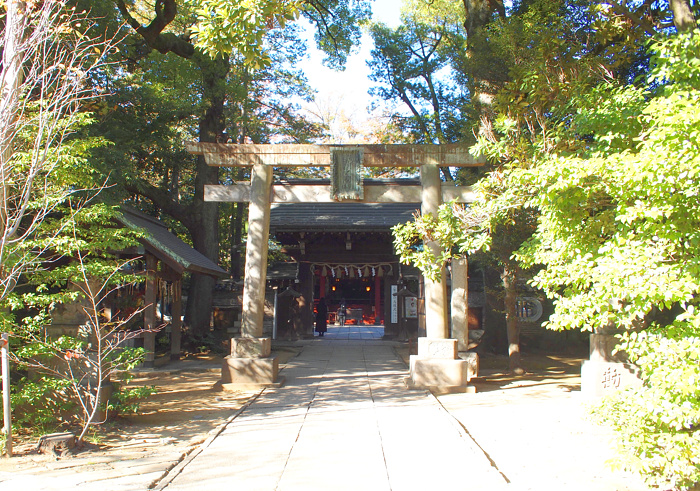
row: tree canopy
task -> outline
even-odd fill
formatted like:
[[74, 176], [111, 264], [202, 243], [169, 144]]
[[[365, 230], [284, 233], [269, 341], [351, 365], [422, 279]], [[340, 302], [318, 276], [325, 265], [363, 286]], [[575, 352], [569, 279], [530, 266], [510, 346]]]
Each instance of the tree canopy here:
[[[455, 255], [487, 252], [500, 259], [506, 277], [509, 269], [523, 275], [554, 301], [555, 310], [546, 324], [550, 329], [621, 330], [620, 347], [641, 370], [642, 387], [625, 391], [605, 401], [596, 413], [618, 431], [623, 466], [641, 472], [650, 484], [685, 489], [698, 481], [698, 355], [700, 325], [698, 321], [697, 210], [699, 155], [695, 143], [698, 133], [698, 52], [697, 7], [688, 2], [528, 2], [516, 2], [506, 11], [492, 10], [481, 30], [470, 43], [488, 42], [490, 54], [509, 65], [507, 78], [485, 87], [495, 89], [485, 108], [479, 99], [479, 66], [485, 62], [467, 55], [462, 66], [473, 85], [470, 104], [481, 109], [472, 113], [469, 125], [478, 139], [472, 151], [489, 156], [491, 169], [475, 184], [479, 199], [469, 209], [446, 204], [436, 217], [425, 215], [398, 229], [396, 243], [403, 256], [429, 273]], [[424, 238], [440, 241], [442, 249], [438, 256], [416, 245]], [[469, 6], [479, 2], [466, 2], [466, 30], [474, 29]], [[487, 75], [481, 80], [497, 80]]]

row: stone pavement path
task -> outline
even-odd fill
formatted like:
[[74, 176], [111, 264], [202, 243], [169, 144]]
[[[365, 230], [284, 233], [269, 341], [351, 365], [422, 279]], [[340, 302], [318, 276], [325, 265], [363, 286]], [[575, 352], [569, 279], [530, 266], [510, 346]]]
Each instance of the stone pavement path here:
[[408, 391], [402, 382], [408, 371], [394, 352], [394, 343], [378, 340], [380, 327], [351, 326], [331, 328], [332, 336], [297, 342], [302, 352], [284, 365], [285, 386], [265, 391], [211, 433], [207, 440], [193, 451], [186, 444], [163, 441], [159, 452], [149, 453], [136, 445], [108, 455], [84, 455], [43, 466], [34, 465], [7, 472], [0, 468], [0, 490], [139, 490], [152, 489], [181, 490], [197, 489], [254, 491], [373, 490], [409, 491], [426, 489], [544, 491], [565, 489], [569, 491], [648, 491], [638, 478], [610, 470], [604, 462], [614, 454], [605, 431], [585, 421], [585, 404], [577, 387], [580, 380], [575, 374], [579, 367], [573, 361], [517, 378], [491, 373], [477, 383], [477, 394], [447, 394], [436, 397], [424, 391]]
[[374, 341], [334, 341], [317, 338], [308, 343], [298, 357], [289, 361], [282, 373], [287, 378], [284, 387], [265, 390], [258, 399], [236, 418], [198, 454], [174, 469], [158, 488], [167, 490], [224, 489], [266, 491], [375, 490], [464, 489], [467, 481], [470, 489], [502, 489], [506, 481], [447, 411], [426, 391], [406, 391], [402, 380], [406, 375], [406, 367], [395, 355], [391, 344]]
[[105, 456], [89, 455], [64, 459], [51, 463], [50, 467], [42, 465], [33, 465], [25, 469], [8, 472], [0, 471], [0, 491], [46, 491], [76, 489], [83, 491], [126, 491], [145, 490], [153, 482], [162, 477], [165, 471], [178, 463], [187, 449], [185, 445], [175, 446], [163, 441], [161, 453], [145, 455], [143, 449], [136, 447], [130, 450], [123, 450], [113, 455]]
[[324, 335], [325, 340], [345, 341], [368, 340], [381, 340], [384, 334], [384, 328], [380, 326], [362, 325], [347, 325], [343, 326], [328, 326], [328, 332]]

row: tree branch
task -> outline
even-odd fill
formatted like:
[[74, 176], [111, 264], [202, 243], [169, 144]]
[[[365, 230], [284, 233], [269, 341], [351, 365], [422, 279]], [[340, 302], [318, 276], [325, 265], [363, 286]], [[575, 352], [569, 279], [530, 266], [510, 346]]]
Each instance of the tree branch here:
[[127, 23], [145, 40], [148, 46], [164, 54], [171, 52], [183, 58], [189, 59], [194, 55], [195, 51], [194, 45], [184, 38], [171, 33], [163, 32], [166, 27], [173, 21], [177, 13], [177, 6], [175, 0], [157, 0], [156, 4], [154, 8], [156, 14], [154, 18], [148, 26], [143, 26], [132, 16], [127, 7], [124, 0], [115, 0], [117, 7]]
[[650, 36], [654, 36], [657, 32], [654, 26], [645, 19], [630, 11], [627, 7], [616, 0], [611, 0], [610, 3], [613, 9], [617, 14], [622, 16], [626, 18], [632, 22], [636, 25], [640, 27]]
[[169, 193], [140, 179], [136, 179], [126, 183], [124, 188], [128, 191], [146, 197], [167, 214], [178, 220], [190, 230], [195, 226], [192, 216], [192, 206], [183, 205], [172, 198]]

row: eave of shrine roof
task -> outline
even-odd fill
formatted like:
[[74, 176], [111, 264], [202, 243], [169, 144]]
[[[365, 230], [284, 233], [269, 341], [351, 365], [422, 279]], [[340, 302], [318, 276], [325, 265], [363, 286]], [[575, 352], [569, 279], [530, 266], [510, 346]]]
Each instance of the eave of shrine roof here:
[[200, 273], [222, 278], [230, 275], [209, 259], [191, 247], [168, 230], [164, 223], [139, 211], [122, 206], [120, 216], [116, 219], [124, 225], [135, 230], [140, 230], [143, 234], [140, 240], [146, 247], [148, 251], [152, 253], [161, 260], [167, 262], [169, 266], [179, 273], [186, 271]]
[[415, 212], [420, 211], [420, 203], [392, 203], [388, 204], [344, 203], [298, 203], [296, 204], [273, 204], [271, 210], [270, 228], [271, 232], [332, 231], [389, 231], [394, 225], [411, 221]]

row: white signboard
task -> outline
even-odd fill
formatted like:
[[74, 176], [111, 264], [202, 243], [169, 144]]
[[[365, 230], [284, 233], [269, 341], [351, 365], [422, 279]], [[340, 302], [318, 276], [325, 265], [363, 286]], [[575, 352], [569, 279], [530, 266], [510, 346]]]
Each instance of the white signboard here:
[[398, 285], [391, 285], [391, 323], [395, 324], [398, 323], [398, 298], [395, 294], [397, 293], [398, 289]]
[[417, 318], [418, 314], [417, 309], [417, 297], [405, 297], [405, 312], [406, 318]]

